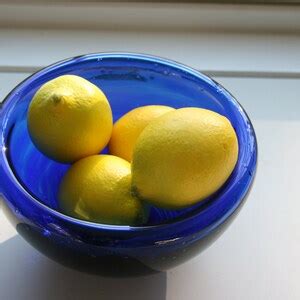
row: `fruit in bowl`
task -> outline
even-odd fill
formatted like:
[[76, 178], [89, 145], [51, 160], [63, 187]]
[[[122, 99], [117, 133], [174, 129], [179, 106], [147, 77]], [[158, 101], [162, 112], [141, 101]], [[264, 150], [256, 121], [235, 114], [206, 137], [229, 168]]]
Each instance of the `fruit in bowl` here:
[[44, 84], [35, 94], [30, 104], [28, 112], [28, 128], [32, 140], [38, 149], [50, 158], [65, 163], [70, 163], [90, 155], [96, 154], [102, 151], [107, 144], [110, 138], [112, 129], [112, 115], [110, 106], [104, 93], [97, 87], [88, 81], [81, 77], [72, 75], [65, 75], [54, 79]]
[[140, 135], [145, 128], [150, 122], [166, 113], [174, 110], [174, 108], [168, 106], [158, 105], [151, 105], [147, 106], [142, 106], [132, 110], [127, 113], [118, 120], [114, 125], [112, 135], [109, 144], [109, 152], [113, 155], [121, 157], [131, 162], [134, 148], [137, 140]]
[[149, 202], [160, 207], [178, 209], [192, 205], [208, 197], [219, 189], [226, 181], [234, 169], [238, 155], [238, 141], [233, 127], [228, 119], [212, 111], [198, 108], [182, 108], [165, 115], [148, 125], [141, 134], [134, 149], [132, 166], [133, 188], [135, 194]]
[[[114, 53], [87, 55], [64, 61], [41, 70], [23, 82], [10, 93], [1, 108], [0, 116], [1, 130], [0, 149], [0, 193], [3, 198], [5, 212], [21, 235], [30, 243], [44, 254], [61, 263], [80, 270], [105, 275], [137, 275], [166, 270], [187, 260], [204, 249], [223, 232], [242, 206], [255, 174], [257, 149], [254, 131], [250, 121], [243, 109], [229, 93], [208, 77], [184, 65], [154, 57], [135, 54]], [[132, 111], [150, 106], [168, 106], [170, 111], [152, 116], [139, 126], [137, 121], [133, 121], [137, 130], [131, 132], [134, 142], [130, 144], [132, 159], [117, 158], [109, 139], [104, 138], [104, 128], [112, 128], [112, 122], [98, 124], [93, 140], [98, 146], [88, 153], [69, 159], [56, 158], [40, 146], [31, 129], [27, 127], [30, 103], [41, 88], [50, 81], [71, 74], [80, 77], [101, 90], [108, 102], [102, 101], [111, 110], [115, 126]], [[211, 136], [206, 134], [212, 124], [205, 123], [204, 112], [218, 116]], [[78, 112], [83, 125], [88, 126], [84, 113], [95, 115], [100, 119], [104, 116], [95, 111], [90, 112], [87, 105], [87, 110]], [[202, 114], [201, 120], [189, 111], [188, 117], [180, 115], [187, 110], [192, 110], [184, 107], [193, 107]], [[68, 153], [72, 145], [80, 144], [78, 148], [83, 147], [77, 134], [77, 141], [61, 148]], [[206, 175], [219, 174], [218, 182], [210, 181]], [[113, 157], [114, 163], [103, 163], [102, 157]], [[126, 198], [130, 204], [126, 214], [121, 207], [127, 203]], [[116, 131], [122, 136], [123, 129], [127, 131], [125, 124]], [[80, 131], [79, 122], [69, 132]], [[206, 142], [203, 150], [198, 143], [200, 138]], [[213, 167], [209, 171], [202, 167], [211, 163]], [[109, 185], [104, 184], [103, 177], [108, 178]], [[64, 124], [57, 133], [62, 135]], [[114, 129], [107, 135], [114, 136]], [[218, 139], [210, 139], [215, 133]], [[92, 132], [82, 131], [86, 136]], [[102, 137], [103, 147], [98, 140]], [[231, 138], [224, 140], [224, 134]], [[201, 123], [204, 129], [198, 130]], [[206, 185], [200, 184], [207, 179]]]
[[[109, 102], [101, 89], [81, 77], [72, 75], [64, 75], [47, 82], [36, 92], [30, 104], [28, 112], [28, 128], [32, 139], [37, 148], [51, 159], [61, 162], [75, 162], [65, 175], [61, 183], [58, 197], [62, 211], [72, 216], [89, 221], [119, 225], [137, 225], [146, 220], [142, 202], [169, 209], [178, 209], [196, 204], [217, 191], [226, 181], [234, 169], [238, 155], [238, 142], [234, 129], [227, 118], [210, 110], [192, 107], [175, 109], [168, 106], [154, 105], [138, 107], [121, 117], [114, 125], [112, 136], [112, 116]], [[109, 151], [112, 155], [99, 155], [110, 139]], [[129, 164], [132, 160], [132, 170]]]
[[131, 194], [131, 176], [130, 163], [118, 157], [110, 155], [93, 155], [80, 160], [73, 165], [68, 171], [64, 177], [60, 186], [59, 194], [60, 206], [63, 212], [78, 218], [95, 222], [119, 225], [135, 225], [143, 222], [144, 218], [144, 212], [142, 203]]

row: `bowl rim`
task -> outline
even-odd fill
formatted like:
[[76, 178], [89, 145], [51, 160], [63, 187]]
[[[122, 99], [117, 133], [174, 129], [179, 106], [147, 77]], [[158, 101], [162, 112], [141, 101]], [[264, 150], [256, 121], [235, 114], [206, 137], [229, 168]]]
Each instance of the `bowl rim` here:
[[[98, 52], [80, 55], [61, 60], [38, 70], [23, 80], [10, 91], [0, 104], [0, 119], [6, 120], [5, 113], [8, 114], [13, 107], [7, 108], [7, 112], [4, 113], [5, 107], [13, 95], [17, 94], [18, 90], [28, 85], [41, 76], [65, 64], [71, 64], [82, 60], [112, 58], [121, 58], [134, 59], [157, 63], [184, 71], [197, 78], [205, 81], [212, 86], [216, 85], [222, 89], [222, 93], [231, 101], [235, 104], [236, 108], [244, 115], [243, 117], [248, 123], [251, 129], [251, 133], [254, 139], [253, 143], [254, 147], [253, 152], [254, 158], [252, 171], [253, 175], [244, 192], [240, 193], [238, 200], [221, 218], [206, 228], [208, 230], [215, 228], [227, 220], [234, 211], [241, 205], [253, 182], [255, 176], [257, 164], [257, 141], [254, 129], [250, 119], [242, 106], [231, 93], [226, 90], [223, 86], [206, 74], [186, 65], [173, 60], [153, 55], [130, 52], [117, 52]], [[144, 231], [156, 229], [163, 229], [186, 222], [198, 216], [202, 211], [201, 209], [194, 213], [181, 217], [177, 220], [159, 224], [143, 226], [115, 225], [98, 223], [79, 219], [69, 216], [44, 204], [36, 197], [30, 194], [22, 184], [14, 173], [7, 159], [4, 138], [2, 128], [1, 132], [0, 149], [1, 153], [2, 167], [5, 174], [13, 182], [15, 187], [29, 200], [51, 215], [52, 214], [58, 218], [76, 225], [85, 226], [90, 228], [113, 231]], [[209, 209], [212, 205], [215, 199], [211, 198], [211, 203], [204, 209]], [[0, 184], [0, 197], [2, 193], [2, 189]], [[5, 115], [1, 116], [2, 112]], [[231, 174], [229, 178], [233, 175]]]

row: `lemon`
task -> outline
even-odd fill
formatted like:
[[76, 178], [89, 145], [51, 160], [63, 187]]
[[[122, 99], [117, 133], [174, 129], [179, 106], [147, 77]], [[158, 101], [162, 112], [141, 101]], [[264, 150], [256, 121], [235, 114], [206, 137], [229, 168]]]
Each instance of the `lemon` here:
[[150, 123], [141, 134], [137, 141], [132, 160], [132, 180], [133, 192], [141, 198], [160, 207], [172, 209], [178, 209], [194, 204], [215, 192], [224, 184], [234, 169], [238, 156], [238, 141], [234, 130], [229, 120], [225, 117], [212, 111], [198, 108], [182, 108], [164, 115]]
[[118, 157], [109, 155], [95, 155], [81, 159], [71, 166], [65, 175], [61, 183], [59, 191], [59, 205], [63, 212], [74, 217], [90, 221], [110, 224], [125, 225], [133, 225], [139, 223], [143, 218], [143, 207], [140, 201], [131, 195], [131, 170], [130, 163]]
[[67, 163], [73, 162], [81, 158], [98, 153], [106, 146], [110, 138], [112, 130], [112, 114], [110, 106], [104, 93], [96, 86], [83, 78], [73, 75], [65, 75], [56, 78], [44, 84], [35, 94], [30, 104], [28, 112], [28, 129], [33, 142], [39, 150], [49, 157], [60, 162]]
[[121, 157], [131, 162], [132, 157], [133, 149], [135, 145], [136, 141], [140, 134], [143, 130], [151, 121], [160, 116], [166, 113], [174, 110], [175, 109], [168, 106], [158, 105], [151, 105], [147, 106], [143, 106], [132, 110], [120, 118], [114, 125], [111, 139], [109, 143], [109, 150], [111, 154]]

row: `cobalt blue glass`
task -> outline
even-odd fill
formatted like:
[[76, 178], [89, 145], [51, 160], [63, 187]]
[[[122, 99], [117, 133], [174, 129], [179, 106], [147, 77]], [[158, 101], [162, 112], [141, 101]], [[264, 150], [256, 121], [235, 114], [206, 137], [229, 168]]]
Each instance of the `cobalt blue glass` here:
[[[50, 66], [34, 74], [21, 83], [10, 93], [2, 104], [0, 115], [1, 132], [0, 147], [0, 193], [2, 197], [6, 214], [21, 236], [41, 252], [58, 262], [82, 271], [109, 276], [130, 276], [146, 274], [169, 269], [193, 257], [213, 242], [227, 227], [241, 208], [254, 178], [257, 159], [257, 146], [254, 130], [246, 113], [232, 95], [212, 79], [193, 69], [173, 61], [146, 55], [123, 53], [100, 53], [71, 58]], [[187, 209], [173, 211], [151, 208], [149, 222], [138, 227], [106, 225], [79, 220], [63, 214], [57, 208], [57, 191], [60, 180], [70, 166], [52, 161], [37, 150], [30, 140], [27, 129], [26, 118], [28, 106], [34, 94], [40, 86], [49, 80], [64, 74], [74, 74], [84, 77], [101, 88], [109, 99], [115, 121], [127, 112], [137, 107], [152, 104], [168, 105], [176, 108], [185, 107], [200, 107], [215, 111], [229, 118], [237, 134], [239, 143], [239, 155], [237, 164], [231, 176], [220, 190], [204, 201]]]

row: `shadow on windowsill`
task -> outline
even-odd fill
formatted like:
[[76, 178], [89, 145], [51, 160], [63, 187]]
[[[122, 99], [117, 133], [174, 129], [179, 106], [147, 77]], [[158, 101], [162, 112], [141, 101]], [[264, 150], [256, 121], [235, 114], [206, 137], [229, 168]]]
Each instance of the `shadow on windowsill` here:
[[54, 299], [58, 300], [67, 299], [78, 300], [87, 299], [91, 300], [95, 299], [116, 300], [114, 299], [131, 300], [139, 299], [148, 300], [166, 300], [166, 295], [167, 277], [166, 273], [160, 273], [148, 276], [132, 278], [111, 278], [94, 276], [82, 273], [63, 267], [40, 254], [23, 240], [20, 236], [16, 236], [0, 244], [0, 264], [1, 268], [0, 277], [0, 299], [15, 299], [30, 300], [35, 299], [46, 300]]

